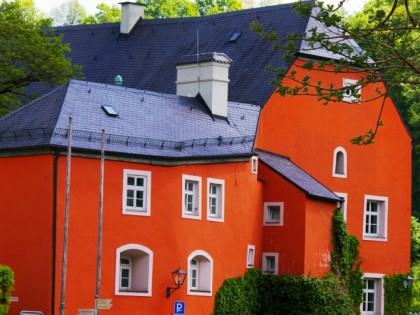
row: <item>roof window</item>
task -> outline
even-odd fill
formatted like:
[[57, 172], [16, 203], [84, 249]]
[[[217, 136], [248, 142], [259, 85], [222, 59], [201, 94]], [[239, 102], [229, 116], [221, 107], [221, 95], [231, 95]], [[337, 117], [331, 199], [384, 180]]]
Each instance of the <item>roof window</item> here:
[[118, 116], [118, 112], [110, 105], [102, 105], [103, 110], [107, 113], [107, 115], [115, 117]]
[[241, 33], [242, 32], [236, 32], [229, 38], [229, 42], [233, 42], [232, 43], [236, 42], [239, 37], [240, 37]]

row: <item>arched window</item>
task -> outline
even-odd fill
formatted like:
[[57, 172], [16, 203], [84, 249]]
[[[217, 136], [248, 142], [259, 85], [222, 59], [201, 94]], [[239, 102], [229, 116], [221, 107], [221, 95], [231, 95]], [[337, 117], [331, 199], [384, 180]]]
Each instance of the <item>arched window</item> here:
[[345, 149], [341, 147], [337, 147], [334, 151], [333, 164], [333, 177], [337, 177], [346, 178], [347, 176], [347, 155]]
[[197, 250], [190, 254], [188, 258], [188, 295], [200, 295], [211, 296], [212, 294], [213, 263], [213, 260], [209, 254], [201, 250]]
[[115, 295], [122, 295], [147, 296], [152, 296], [152, 277], [153, 253], [149, 248], [136, 244], [128, 244], [118, 248], [116, 252], [116, 264], [115, 287]]

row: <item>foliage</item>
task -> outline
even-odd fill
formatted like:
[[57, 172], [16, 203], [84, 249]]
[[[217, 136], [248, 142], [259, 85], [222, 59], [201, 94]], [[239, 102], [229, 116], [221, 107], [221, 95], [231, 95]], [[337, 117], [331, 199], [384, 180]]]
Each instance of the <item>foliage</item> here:
[[360, 314], [360, 305], [362, 301], [363, 283], [358, 253], [359, 242], [352, 236], [348, 235], [346, 225], [339, 209], [337, 209], [333, 217], [333, 250], [331, 260], [331, 273], [320, 279], [302, 276], [288, 275], [275, 276], [271, 275], [262, 275], [261, 271], [255, 269], [251, 270], [242, 277], [225, 280], [222, 286], [218, 291], [216, 295], [214, 315], [236, 314], [243, 315], [306, 314], [329, 314], [334, 315], [341, 314], [345, 315]]
[[71, 60], [67, 59], [64, 54], [70, 51], [69, 45], [62, 45], [62, 36], [55, 36], [52, 29], [47, 28], [51, 23], [51, 21], [42, 19], [38, 20], [27, 14], [27, 10], [22, 8], [19, 1], [11, 2], [7, 2], [3, 0], [0, 5], [0, 110], [0, 116], [16, 108], [20, 105], [23, 98], [29, 98], [32, 96], [25, 94], [24, 87], [34, 82], [41, 82], [56, 85], [64, 83], [81, 72], [79, 67], [71, 65]]
[[75, 25], [80, 23], [86, 16], [86, 12], [83, 6], [79, 2], [78, 0], [68, 0], [53, 10], [51, 14], [54, 21], [54, 25]]
[[414, 217], [412, 217], [411, 222], [411, 265], [413, 266], [419, 264], [420, 264], [420, 223], [418, 218]]
[[13, 289], [14, 283], [14, 274], [11, 268], [7, 266], [3, 265], [0, 265], [0, 315], [6, 314], [8, 310], [10, 302], [11, 302], [11, 298], [10, 294]]
[[411, 288], [405, 288], [404, 285], [405, 274], [395, 274], [391, 276], [385, 276], [384, 281], [384, 293], [385, 315], [406, 315], [410, 313]]
[[[313, 28], [303, 34], [290, 34], [283, 39], [273, 32], [269, 33], [264, 30], [263, 24], [254, 22], [251, 27], [264, 38], [271, 42], [274, 48], [278, 50], [286, 61], [292, 62], [295, 58], [297, 52], [312, 54], [314, 50], [327, 52], [333, 57], [327, 60], [315, 62], [311, 59], [307, 59], [300, 68], [301, 73], [293, 72], [289, 73], [287, 68], [270, 69], [275, 75], [274, 83], [278, 88], [278, 92], [282, 95], [313, 95], [325, 104], [332, 102], [342, 101], [346, 92], [356, 91], [362, 87], [380, 82], [384, 82], [388, 89], [377, 88], [375, 96], [371, 99], [360, 99], [360, 95], [355, 94], [361, 102], [366, 102], [375, 98], [388, 97], [389, 91], [402, 84], [418, 89], [420, 82], [418, 27], [419, 9], [414, 1], [385, 0], [393, 5], [388, 9], [380, 4], [384, 0], [371, 2], [380, 5], [362, 14], [369, 16], [365, 24], [348, 24], [339, 12], [345, 0], [341, 0], [338, 6], [313, 1], [304, 3], [300, 1], [293, 6], [298, 14], [309, 16], [315, 21]], [[359, 78], [355, 84], [344, 87], [340, 84], [327, 81], [321, 82], [312, 80], [310, 76], [304, 74], [308, 71], [318, 71], [334, 73], [351, 73]], [[377, 132], [382, 124], [380, 114], [375, 126], [363, 135], [355, 137], [352, 142], [356, 144], [369, 144], [373, 142]], [[303, 41], [305, 45], [297, 46]]]
[[97, 13], [93, 15], [86, 16], [85, 18], [81, 20], [81, 24], [96, 24], [105, 23], [116, 22], [120, 21], [120, 10], [119, 6], [116, 5], [110, 6], [104, 3], [101, 3], [97, 5], [98, 13]]
[[420, 313], [420, 263], [419, 261], [416, 265], [412, 266], [411, 273], [412, 271], [412, 275], [415, 280], [413, 283], [412, 288], [412, 296], [410, 312], [411, 311], [415, 313]]

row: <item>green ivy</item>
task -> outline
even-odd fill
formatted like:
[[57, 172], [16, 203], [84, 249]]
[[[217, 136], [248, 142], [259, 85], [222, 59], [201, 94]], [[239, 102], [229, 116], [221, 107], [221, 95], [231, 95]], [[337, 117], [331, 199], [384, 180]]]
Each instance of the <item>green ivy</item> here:
[[14, 274], [10, 267], [4, 265], [0, 265], [0, 315], [6, 314], [8, 310], [11, 299], [10, 294], [13, 289], [14, 281]]
[[405, 315], [409, 314], [410, 310], [411, 293], [412, 293], [411, 287], [407, 289], [404, 285], [404, 281], [407, 275], [403, 274], [395, 274], [391, 276], [385, 276], [384, 281], [384, 295], [385, 311], [385, 315]]

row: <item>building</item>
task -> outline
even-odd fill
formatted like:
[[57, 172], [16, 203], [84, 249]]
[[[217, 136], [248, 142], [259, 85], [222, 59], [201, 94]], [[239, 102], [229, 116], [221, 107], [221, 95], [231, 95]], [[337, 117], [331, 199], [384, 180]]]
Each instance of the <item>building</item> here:
[[[289, 4], [196, 18], [142, 20], [144, 6], [123, 2], [121, 23], [64, 27], [57, 29], [72, 46], [72, 61], [83, 66], [86, 81], [75, 80], [52, 90], [42, 86], [31, 87], [45, 94], [33, 102], [0, 119], [0, 165], [2, 190], [0, 212], [6, 220], [1, 220], [0, 261], [15, 270], [16, 283], [10, 315], [25, 310], [57, 315], [61, 306], [62, 262], [66, 200], [69, 208], [65, 311], [72, 314], [84, 309], [93, 309], [95, 304], [99, 214], [99, 204], [103, 205], [100, 299], [113, 299], [108, 314], [172, 314], [175, 301], [184, 301], [187, 314], [211, 314], [215, 295], [224, 279], [241, 275], [249, 268], [259, 267], [265, 272], [323, 276], [329, 269], [331, 242], [331, 215], [340, 203], [351, 233], [361, 241], [362, 270], [365, 274], [369, 297], [364, 303], [377, 314], [383, 314], [383, 275], [408, 272], [410, 265], [410, 244], [411, 138], [394, 104], [389, 99], [382, 112], [383, 126], [374, 146], [356, 146], [349, 143], [351, 138], [371, 128], [381, 107], [380, 100], [365, 103], [343, 102], [322, 106], [312, 97], [282, 97], [276, 94], [266, 65], [287, 66], [271, 46], [248, 28], [255, 18], [282, 35], [306, 30], [313, 22], [307, 17], [295, 15]], [[174, 287], [171, 272], [179, 267], [187, 272], [187, 282], [167, 299], [167, 287]], [[319, 79], [345, 83], [358, 78], [353, 75], [320, 73]], [[100, 202], [101, 154], [102, 132], [104, 136], [103, 202]], [[297, 53], [296, 60], [289, 66], [290, 72], [307, 57], [317, 60], [322, 56]], [[69, 186], [66, 178], [70, 127], [72, 149]], [[362, 89], [361, 98], [367, 97], [376, 91], [375, 86]], [[122, 86], [114, 86], [114, 79], [119, 74], [123, 81]]]

